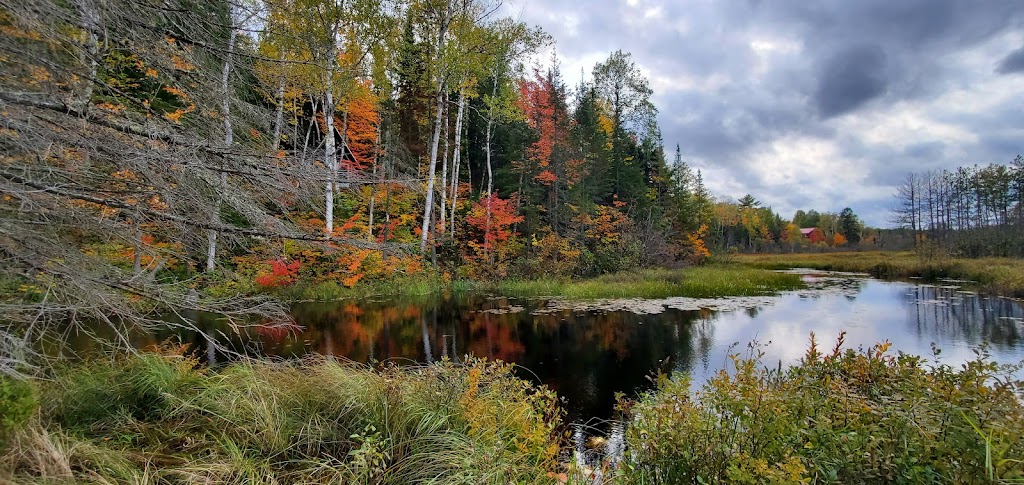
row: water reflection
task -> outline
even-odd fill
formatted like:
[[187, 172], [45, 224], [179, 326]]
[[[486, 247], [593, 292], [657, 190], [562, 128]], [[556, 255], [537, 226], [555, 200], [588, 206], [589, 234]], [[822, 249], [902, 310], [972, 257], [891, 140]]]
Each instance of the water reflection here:
[[[292, 309], [300, 328], [275, 325], [253, 326], [240, 334], [212, 316], [199, 320], [203, 333], [170, 329], [131, 336], [131, 344], [141, 348], [173, 337], [192, 344], [195, 352], [213, 366], [230, 358], [232, 352], [277, 357], [292, 357], [315, 353], [365, 362], [392, 360], [423, 363], [444, 359], [461, 360], [465, 354], [512, 362], [524, 367], [521, 376], [550, 386], [563, 398], [571, 420], [583, 422], [611, 418], [616, 392], [631, 395], [651, 387], [651, 375], [672, 370], [692, 373], [697, 385], [725, 365], [727, 352], [755, 340], [763, 344], [766, 365], [796, 362], [805, 352], [809, 333], [815, 331], [824, 347], [843, 330], [849, 347], [866, 346], [888, 339], [898, 351], [927, 355], [933, 342], [942, 349], [945, 362], [956, 363], [973, 357], [971, 349], [986, 341], [996, 361], [1015, 362], [1024, 359], [1024, 309], [1019, 302], [959, 292], [955, 288], [887, 282], [861, 278], [808, 277], [818, 289], [787, 294], [750, 308], [724, 312], [667, 310], [652, 314], [612, 311], [553, 310], [545, 301], [516, 301], [479, 295], [430, 299], [301, 304]], [[88, 350], [92, 344], [84, 337], [73, 341], [76, 350]]]

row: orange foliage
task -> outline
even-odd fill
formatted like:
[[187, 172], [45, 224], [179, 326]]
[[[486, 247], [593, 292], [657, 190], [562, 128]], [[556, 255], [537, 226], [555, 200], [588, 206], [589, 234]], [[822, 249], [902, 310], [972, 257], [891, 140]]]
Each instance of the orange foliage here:
[[703, 224], [695, 231], [685, 235], [685, 243], [689, 251], [688, 259], [693, 263], [699, 263], [711, 255], [704, 242], [706, 236], [708, 231], [708, 225]]
[[836, 232], [833, 236], [831, 244], [833, 246], [840, 246], [844, 245], [848, 243], [848, 241], [846, 237], [840, 233]]
[[[379, 116], [376, 99], [375, 99], [367, 84], [360, 84], [347, 106], [348, 112], [346, 136], [348, 151], [342, 162], [343, 166], [350, 170], [362, 170], [370, 167], [376, 150], [377, 134], [379, 123]], [[336, 127], [339, 131], [343, 129], [340, 120], [336, 120]]]
[[[508, 240], [513, 234], [510, 228], [513, 224], [524, 221], [523, 217], [515, 214], [515, 209], [510, 199], [501, 199], [496, 192], [474, 203], [469, 213], [464, 220], [477, 230], [484, 232], [481, 247], [492, 250], [496, 244]], [[487, 221], [487, 203], [490, 204], [491, 213], [490, 222]]]

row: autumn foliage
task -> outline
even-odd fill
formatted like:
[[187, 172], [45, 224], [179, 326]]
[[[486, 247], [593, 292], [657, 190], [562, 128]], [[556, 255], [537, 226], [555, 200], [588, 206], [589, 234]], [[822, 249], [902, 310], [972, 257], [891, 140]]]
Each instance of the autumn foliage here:
[[301, 261], [286, 262], [282, 260], [274, 260], [269, 262], [269, 270], [262, 272], [256, 276], [255, 283], [261, 287], [268, 288], [291, 285], [296, 281], [298, 272], [301, 266]]

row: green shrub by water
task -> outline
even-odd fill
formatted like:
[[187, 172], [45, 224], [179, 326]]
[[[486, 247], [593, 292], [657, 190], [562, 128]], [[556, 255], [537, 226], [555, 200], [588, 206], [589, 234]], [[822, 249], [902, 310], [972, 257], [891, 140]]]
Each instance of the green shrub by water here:
[[888, 343], [861, 352], [836, 348], [822, 356], [811, 338], [812, 346], [800, 364], [786, 369], [767, 369], [757, 354], [744, 358], [733, 356], [731, 370], [720, 372], [693, 395], [688, 378], [682, 375], [661, 379], [657, 391], [646, 395], [630, 408], [633, 418], [627, 432], [628, 454], [618, 474], [626, 483], [909, 483], [992, 483], [999, 479], [1024, 482], [1024, 408], [1020, 403], [1022, 383], [1000, 378], [1013, 369], [999, 368], [982, 351], [977, 359], [959, 368], [928, 364], [920, 357], [887, 354]]

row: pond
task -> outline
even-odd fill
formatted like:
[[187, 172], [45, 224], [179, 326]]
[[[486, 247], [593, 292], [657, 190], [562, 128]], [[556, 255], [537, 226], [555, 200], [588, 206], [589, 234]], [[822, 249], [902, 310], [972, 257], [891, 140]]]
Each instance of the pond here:
[[[512, 362], [521, 366], [520, 376], [548, 385], [562, 397], [571, 423], [598, 423], [612, 417], [617, 392], [630, 397], [652, 386], [651, 377], [660, 372], [689, 371], [697, 385], [725, 366], [729, 352], [744, 353], [751, 342], [757, 342], [767, 366], [796, 362], [806, 352], [811, 332], [816, 333], [820, 348], [831, 348], [842, 330], [849, 349], [889, 340], [894, 351], [930, 356], [933, 344], [942, 350], [941, 360], [954, 365], [970, 359], [983, 342], [997, 363], [1024, 360], [1024, 305], [1015, 300], [986, 297], [962, 290], [953, 283], [937, 285], [881, 281], [857, 275], [803, 272], [808, 289], [764, 297], [700, 300], [677, 298], [662, 300], [611, 300], [588, 302], [539, 299], [520, 300], [477, 294], [425, 298], [295, 304], [293, 314], [301, 328], [255, 327], [239, 337], [215, 319], [201, 319], [200, 329], [223, 340], [217, 343], [235, 351], [291, 358], [311, 353], [338, 356], [361, 362], [427, 363], [446, 358], [458, 361], [469, 355]], [[199, 332], [173, 334], [170, 330], [163, 334], [137, 336], [133, 344], [141, 347], [175, 336], [193, 346], [213, 366], [230, 357], [214, 349]]]

